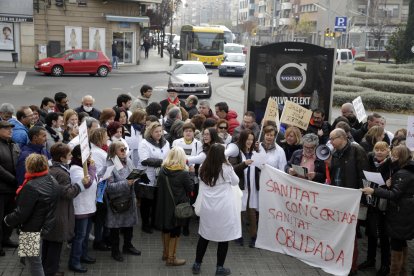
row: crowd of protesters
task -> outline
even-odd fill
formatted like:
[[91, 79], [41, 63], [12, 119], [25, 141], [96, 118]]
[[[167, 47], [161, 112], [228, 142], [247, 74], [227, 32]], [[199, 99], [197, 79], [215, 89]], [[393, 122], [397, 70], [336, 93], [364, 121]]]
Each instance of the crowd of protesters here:
[[[42, 256], [26, 257], [32, 275], [61, 275], [59, 264], [63, 243], [70, 243], [69, 269], [79, 273], [88, 272], [86, 265], [97, 262], [88, 252], [89, 236], [94, 235], [92, 249], [109, 252], [115, 261], [124, 262], [124, 254], [139, 256], [141, 252], [132, 243], [134, 226], [140, 223], [142, 232], [151, 235], [156, 229], [162, 232], [162, 260], [169, 266], [185, 265], [186, 261], [176, 257], [180, 235], [188, 236], [193, 218], [177, 219], [174, 215], [174, 205], [188, 201], [196, 203], [198, 194], [202, 195], [199, 214], [199, 238], [192, 267], [193, 274], [200, 274], [202, 261], [209, 241], [218, 242], [216, 275], [230, 275], [230, 269], [224, 267], [229, 241], [233, 241], [244, 247], [243, 227], [247, 227], [249, 247], [254, 248], [257, 236], [260, 167], [252, 165], [254, 154], [265, 151], [267, 164], [288, 174], [328, 185], [362, 190], [367, 196], [362, 197], [361, 204], [368, 206], [367, 219], [358, 223], [350, 275], [354, 275], [360, 270], [375, 268], [377, 242], [380, 241], [381, 263], [376, 275], [407, 275], [407, 240], [414, 238], [414, 221], [410, 216], [414, 206], [414, 166], [411, 153], [405, 145], [407, 130], [402, 128], [393, 134], [385, 129], [386, 119], [377, 113], [370, 114], [365, 123], [360, 123], [355, 116], [352, 104], [346, 102], [341, 108], [341, 115], [331, 124], [325, 120], [324, 110], [314, 109], [307, 130], [285, 125], [279, 130], [273, 121], [257, 122], [254, 112], [248, 111], [241, 117], [224, 102], [217, 103], [213, 110], [208, 101], [200, 101], [193, 94], [184, 100], [179, 99], [176, 91], [169, 88], [167, 98], [159, 103], [151, 101], [152, 87], [143, 85], [137, 97], [124, 94], [119, 95], [114, 106], [98, 110], [93, 97], [85, 94], [79, 107], [70, 108], [67, 94], [60, 92], [56, 93], [54, 99], [45, 97], [38, 106], [23, 106], [16, 109], [10, 102], [0, 105], [0, 212], [2, 222], [0, 229], [0, 257], [5, 255], [4, 247], [17, 247], [18, 243], [12, 240], [12, 227], [27, 232], [41, 232], [42, 244]], [[85, 122], [87, 128], [91, 154], [84, 165], [79, 141], [79, 125]], [[366, 185], [363, 170], [381, 173], [386, 186]], [[357, 240], [361, 235], [360, 227], [365, 228], [368, 239], [368, 252], [358, 252]], [[318, 145], [326, 145], [332, 153], [325, 158], [317, 155]], [[239, 187], [241, 200], [230, 200], [233, 187]], [[300, 176], [293, 165], [305, 167], [308, 174]], [[358, 253], [367, 255], [365, 263], [357, 264]], [[139, 177], [130, 178], [130, 173], [140, 171]], [[102, 177], [111, 168], [108, 179]]]

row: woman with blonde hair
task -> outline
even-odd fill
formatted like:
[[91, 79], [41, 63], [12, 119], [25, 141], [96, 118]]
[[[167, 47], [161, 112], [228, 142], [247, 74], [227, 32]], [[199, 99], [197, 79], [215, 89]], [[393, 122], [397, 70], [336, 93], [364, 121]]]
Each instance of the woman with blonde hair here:
[[189, 202], [188, 194], [193, 190], [194, 167], [188, 168], [186, 165], [186, 161], [187, 157], [184, 151], [181, 147], [173, 147], [169, 152], [166, 158], [163, 162], [159, 176], [157, 180], [158, 186], [157, 201], [157, 205], [155, 217], [155, 226], [162, 231], [163, 251], [162, 260], [165, 260], [167, 266], [177, 266], [185, 264], [185, 260], [176, 258], [176, 253], [179, 237], [181, 233], [181, 226], [185, 225], [185, 220], [177, 219], [174, 214], [175, 206], [180, 203]]
[[163, 161], [166, 157], [170, 148], [169, 143], [164, 137], [162, 125], [158, 122], [153, 122], [145, 129], [144, 139], [139, 146], [138, 153], [140, 160], [139, 169], [145, 169], [146, 171], [147, 179], [139, 181], [138, 192], [141, 202], [140, 209], [142, 221], [142, 228], [143, 232], [150, 234], [152, 233], [152, 225], [154, 225], [155, 220], [154, 216], [155, 216], [157, 181], [158, 174]]
[[63, 141], [64, 143], [68, 143], [75, 137], [79, 134], [78, 123], [79, 121], [77, 112], [72, 109], [67, 109], [63, 114], [64, 129], [63, 134]]
[[[42, 238], [53, 230], [55, 222], [55, 215], [56, 205], [60, 195], [60, 190], [59, 185], [53, 177], [49, 174], [48, 167], [48, 162], [45, 156], [39, 154], [32, 153], [27, 158], [25, 162], [26, 171], [25, 175], [25, 179], [22, 185], [17, 189], [17, 207], [13, 212], [5, 217], [4, 221], [7, 226], [12, 227], [19, 227], [22, 232], [41, 232]], [[41, 256], [25, 257], [29, 264], [31, 275], [44, 275], [44, 271], [42, 265]]]
[[284, 136], [284, 140], [280, 141], [280, 145], [284, 151], [285, 152], [286, 160], [290, 160], [292, 156], [293, 152], [294, 152], [299, 149], [303, 149], [301, 144], [302, 140], [302, 134], [298, 127], [291, 126], [286, 129]]
[[371, 127], [365, 135], [360, 143], [360, 146], [363, 147], [367, 154], [373, 151], [374, 145], [378, 142], [383, 140], [385, 136], [384, 128], [376, 125]]

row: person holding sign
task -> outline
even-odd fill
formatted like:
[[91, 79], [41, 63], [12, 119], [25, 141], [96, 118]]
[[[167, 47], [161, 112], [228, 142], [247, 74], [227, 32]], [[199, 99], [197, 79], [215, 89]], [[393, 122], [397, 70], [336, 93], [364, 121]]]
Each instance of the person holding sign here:
[[[259, 205], [259, 188], [260, 170], [256, 166], [252, 166], [253, 162], [252, 158], [256, 151], [254, 150], [256, 142], [254, 133], [249, 128], [241, 131], [237, 141], [235, 144], [230, 144], [226, 152], [229, 157], [229, 161], [233, 166], [234, 170], [239, 178], [239, 188], [243, 191], [242, 204], [242, 211], [249, 221], [249, 228], [250, 240], [249, 247], [254, 248], [257, 235], [257, 213]], [[237, 242], [242, 246], [245, 244], [242, 236]]]
[[110, 229], [111, 251], [111, 256], [115, 261], [123, 262], [124, 259], [119, 249], [120, 241], [120, 232], [122, 231], [124, 240], [123, 245], [123, 253], [141, 256], [141, 252], [132, 245], [133, 226], [136, 225], [138, 220], [135, 194], [133, 185], [138, 178], [128, 178], [133, 169], [132, 161], [127, 157], [125, 144], [119, 140], [110, 145], [108, 153], [107, 167], [115, 166], [108, 180], [106, 190], [107, 207], [106, 226]]
[[[326, 170], [324, 161], [317, 158], [316, 153], [316, 149], [319, 144], [319, 139], [316, 135], [312, 133], [308, 133], [303, 136], [303, 149], [298, 150], [293, 153], [292, 157], [289, 161], [285, 168], [285, 172], [289, 173], [291, 175], [296, 176], [313, 181], [321, 183], [325, 183], [326, 175]], [[294, 167], [297, 166], [297, 169]]]
[[86, 162], [87, 164], [87, 173], [85, 176], [82, 161], [81, 145], [76, 145], [72, 151], [72, 159], [70, 165], [70, 176], [72, 184], [79, 184], [82, 190], [74, 200], [75, 222], [75, 235], [72, 241], [71, 251], [69, 259], [69, 269], [75, 272], [82, 273], [86, 273], [88, 269], [81, 265], [81, 262], [92, 264], [96, 262], [96, 259], [88, 256], [88, 239], [92, 224], [92, 218], [96, 211], [96, 199], [97, 183], [96, 168], [93, 160], [89, 157]]
[[390, 243], [391, 247], [391, 260], [390, 275], [408, 275], [407, 265], [408, 263], [408, 253], [407, 240], [414, 239], [414, 219], [413, 214], [414, 204], [414, 200], [413, 196], [414, 192], [414, 163], [411, 152], [405, 145], [400, 145], [392, 149], [391, 154], [391, 161], [397, 164], [399, 169], [392, 176], [390, 182], [386, 182], [389, 189], [384, 189], [379, 187], [374, 189], [370, 187], [363, 188], [362, 191], [366, 194], [388, 199], [388, 204], [386, 217], [387, 231], [391, 239]]
[[[330, 169], [331, 185], [354, 189], [358, 189], [363, 187], [362, 179], [365, 179], [363, 171], [368, 169], [368, 162], [367, 155], [362, 147], [356, 143], [351, 143], [348, 139], [346, 132], [342, 129], [337, 128], [332, 131], [329, 136], [329, 139], [335, 151], [332, 155]], [[355, 236], [352, 264], [350, 275], [356, 275], [358, 267], [357, 265], [358, 251], [357, 243]]]
[[200, 169], [200, 192], [199, 196], [201, 200], [200, 212], [199, 239], [197, 244], [196, 257], [192, 269], [193, 274], [200, 274], [201, 266], [209, 241], [213, 241], [218, 242], [217, 252], [216, 275], [227, 275], [231, 274], [230, 269], [223, 267], [227, 255], [228, 247], [228, 241], [241, 237], [240, 196], [235, 194], [234, 190], [239, 183], [239, 179], [232, 167], [228, 162], [224, 153], [225, 149], [222, 144], [216, 143], [211, 146], [206, 159]]

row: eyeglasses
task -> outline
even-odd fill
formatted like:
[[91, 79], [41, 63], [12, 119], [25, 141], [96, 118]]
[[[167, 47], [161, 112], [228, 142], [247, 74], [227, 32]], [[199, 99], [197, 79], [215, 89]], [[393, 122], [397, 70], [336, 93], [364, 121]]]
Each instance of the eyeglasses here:
[[122, 153], [126, 151], [126, 148], [124, 147], [122, 148], [120, 148], [120, 150]]
[[309, 150], [313, 150], [316, 148], [313, 146], [309, 146], [311, 147], [305, 146], [303, 146], [303, 149], [307, 150], [311, 151]]
[[227, 126], [218, 126], [219, 129], [227, 129]]

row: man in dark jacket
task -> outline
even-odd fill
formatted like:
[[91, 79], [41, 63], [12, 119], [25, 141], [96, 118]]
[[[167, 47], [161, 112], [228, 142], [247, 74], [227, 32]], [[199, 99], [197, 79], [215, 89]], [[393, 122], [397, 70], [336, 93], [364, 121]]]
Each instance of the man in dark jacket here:
[[167, 107], [171, 104], [172, 104], [178, 107], [185, 107], [185, 103], [184, 101], [179, 99], [178, 96], [178, 92], [174, 89], [167, 89], [168, 96], [167, 99], [162, 100], [160, 103], [162, 110], [162, 115], [165, 116], [166, 114]]
[[191, 96], [188, 96], [185, 102], [185, 108], [189, 115], [190, 120], [194, 115], [198, 114], [197, 103], [198, 105], [198, 97], [194, 95], [189, 95]]
[[[342, 129], [339, 128], [332, 131], [329, 136], [331, 143], [335, 150], [332, 156], [331, 164], [330, 168], [331, 184], [336, 186], [355, 189], [358, 189], [363, 187], [362, 179], [366, 179], [362, 170], [368, 171], [369, 167], [367, 155], [362, 147], [355, 143], [352, 143], [348, 140], [346, 132]], [[356, 236], [354, 248], [351, 271], [349, 275], [356, 275], [357, 271], [358, 248], [357, 247]]]
[[324, 121], [325, 117], [324, 111], [320, 109], [316, 109], [314, 110], [313, 111], [312, 116], [307, 130], [306, 133], [312, 133], [316, 134], [319, 138], [319, 144], [325, 144], [328, 142], [329, 134], [331, 130], [331, 126], [328, 121]]
[[244, 115], [243, 120], [241, 125], [235, 128], [232, 137], [232, 142], [236, 142], [239, 137], [241, 132], [245, 129], [250, 129], [253, 133], [257, 141], [260, 132], [260, 128], [258, 124], [256, 122], [256, 117], [255, 113], [251, 111], [247, 111]]
[[40, 108], [39, 110], [40, 120], [44, 125], [45, 123], [45, 119], [48, 113], [53, 112], [54, 112], [55, 106], [55, 102], [52, 98], [46, 97], [44, 97], [41, 102]]
[[95, 100], [91, 95], [87, 95], [83, 97], [82, 100], [81, 106], [76, 108], [75, 110], [78, 114], [82, 112], [86, 112], [89, 116], [99, 120], [101, 112], [101, 111], [93, 107]]
[[10, 238], [12, 231], [12, 229], [6, 226], [3, 221], [4, 216], [12, 212], [15, 206], [15, 201], [14, 199], [17, 187], [17, 181], [15, 176], [16, 172], [16, 167], [17, 161], [20, 151], [19, 147], [12, 140], [12, 128], [15, 126], [6, 121], [0, 121], [0, 217], [1, 221], [0, 226], [0, 256], [4, 256], [5, 254], [2, 246], [8, 246], [17, 247], [17, 243], [11, 241]]
[[[367, 122], [363, 124], [360, 128], [356, 130], [353, 134], [355, 142], [360, 143], [363, 138], [370, 128], [376, 125], [379, 126], [381, 126], [382, 121], [382, 117], [381, 115], [377, 113], [373, 113], [373, 114], [367, 116]], [[384, 138], [385, 140], [383, 140], [389, 144], [390, 144], [390, 141], [386, 141], [385, 136]]]
[[55, 103], [55, 112], [59, 112], [63, 114], [69, 108], [68, 104], [69, 100], [67, 96], [68, 95], [63, 92], [57, 92], [54, 97]]
[[26, 170], [25, 167], [25, 161], [28, 156], [32, 153], [36, 153], [40, 154], [45, 155], [47, 159], [50, 159], [50, 155], [45, 146], [47, 138], [47, 132], [45, 128], [39, 126], [35, 126], [30, 129], [28, 134], [30, 142], [26, 145], [22, 147], [20, 155], [17, 162], [17, 166], [16, 173], [17, 183], [19, 186], [23, 183]]

